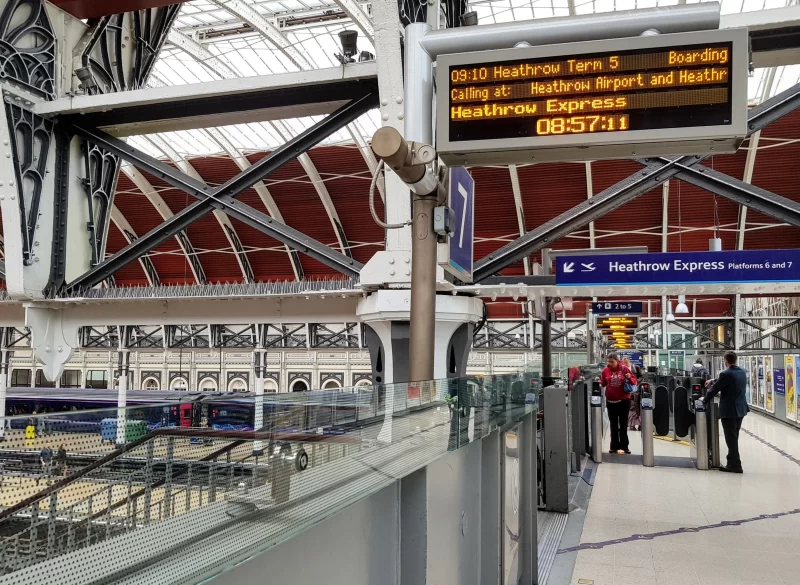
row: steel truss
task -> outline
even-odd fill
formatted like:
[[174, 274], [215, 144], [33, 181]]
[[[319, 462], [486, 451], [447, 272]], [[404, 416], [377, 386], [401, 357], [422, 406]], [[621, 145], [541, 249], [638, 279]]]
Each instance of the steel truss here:
[[[785, 222], [800, 227], [800, 204], [707, 168], [699, 164], [711, 155], [648, 159], [636, 161], [645, 167], [642, 171], [630, 176], [500, 248], [477, 262], [474, 271], [474, 282], [480, 282], [512, 264], [534, 253], [633, 200], [672, 178], [678, 178], [694, 184], [733, 201], [747, 206]], [[800, 83], [753, 108], [748, 112], [748, 135], [761, 130], [774, 121], [800, 107]]]
[[80, 329], [79, 338], [81, 347], [87, 349], [119, 349], [119, 332], [117, 326], [111, 326], [99, 328], [95, 327], [87, 326]]
[[360, 346], [359, 333], [360, 323], [345, 323], [341, 328], [333, 329], [330, 325], [324, 324], [311, 324], [311, 348], [357, 348]]
[[[740, 344], [739, 349], [800, 349], [800, 344], [782, 335], [776, 334], [793, 328], [800, 329], [800, 318], [792, 319], [788, 319], [786, 323], [776, 326], [766, 327], [756, 324], [750, 319], [739, 318], [739, 323], [755, 330], [759, 333], [755, 338]], [[757, 345], [762, 346], [764, 340], [769, 340], [769, 348], [755, 347]], [[780, 347], [776, 348], [771, 339], [776, 339], [781, 342]], [[766, 320], [775, 319], [771, 315], [766, 318]]]
[[357, 278], [362, 265], [353, 259], [319, 242], [236, 199], [242, 193], [331, 134], [378, 105], [377, 93], [372, 92], [352, 101], [217, 188], [213, 188], [170, 166], [97, 129], [74, 124], [70, 127], [74, 133], [193, 196], [198, 200], [69, 284], [68, 289], [83, 289], [95, 286], [124, 266], [137, 259], [191, 224], [217, 209], [349, 276]]
[[678, 340], [668, 345], [667, 349], [697, 349], [692, 346], [686, 347], [686, 343], [693, 342], [696, 338], [700, 338], [713, 345], [712, 349], [733, 349], [733, 346], [725, 342], [715, 339], [707, 334], [722, 325], [726, 325], [729, 320], [717, 321], [713, 321], [705, 320], [701, 323], [697, 323], [694, 328], [687, 326], [677, 320], [670, 322], [674, 325], [689, 332], [694, 333], [691, 337]]
[[200, 348], [206, 348], [210, 347], [209, 332], [209, 325], [166, 325], [164, 331], [166, 338], [166, 344], [169, 349]]

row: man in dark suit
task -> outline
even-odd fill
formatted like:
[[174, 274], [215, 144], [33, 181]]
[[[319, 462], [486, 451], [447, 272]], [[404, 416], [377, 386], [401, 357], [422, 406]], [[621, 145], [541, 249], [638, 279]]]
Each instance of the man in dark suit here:
[[[729, 351], [724, 354], [724, 359], [727, 369], [721, 373], [716, 381], [706, 394], [703, 402], [708, 403], [719, 393], [720, 397], [720, 417], [728, 449], [727, 466], [721, 466], [719, 471], [735, 473], [743, 473], [738, 444], [738, 440], [743, 418], [749, 411], [746, 399], [746, 384], [747, 376], [745, 372], [737, 366], [737, 355], [733, 351]], [[706, 387], [712, 384], [712, 380], [706, 381]]]

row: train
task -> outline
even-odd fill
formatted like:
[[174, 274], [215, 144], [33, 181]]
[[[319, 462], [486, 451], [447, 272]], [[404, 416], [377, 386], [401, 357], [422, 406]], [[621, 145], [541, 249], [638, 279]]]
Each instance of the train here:
[[[253, 430], [255, 421], [254, 394], [249, 392], [189, 391], [127, 391], [126, 398], [128, 420], [146, 421], [149, 430], [161, 427], [211, 428], [225, 430]], [[60, 432], [98, 432], [101, 420], [116, 417], [118, 390], [30, 388], [11, 387], [6, 392], [6, 416], [10, 417], [11, 428], [22, 429], [41, 416], [33, 417], [29, 415], [46, 415], [44, 426]], [[321, 428], [335, 432], [336, 427], [367, 423], [378, 414], [377, 394], [370, 391], [355, 393], [323, 391], [312, 391], [304, 393], [264, 394], [264, 426], [281, 431], [303, 431]]]

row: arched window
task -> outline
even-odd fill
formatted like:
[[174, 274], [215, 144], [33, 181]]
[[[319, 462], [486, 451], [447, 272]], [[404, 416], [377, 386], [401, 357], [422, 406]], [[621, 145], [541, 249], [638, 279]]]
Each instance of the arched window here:
[[278, 393], [278, 385], [276, 381], [272, 379], [264, 379], [264, 393]]
[[323, 384], [322, 389], [326, 390], [330, 390], [341, 389], [341, 384], [335, 379], [327, 379]]
[[303, 379], [299, 378], [294, 381], [291, 385], [291, 392], [305, 392], [309, 390], [308, 383]]
[[373, 386], [371, 380], [367, 379], [361, 379], [354, 385], [359, 388], [369, 387]]
[[188, 383], [186, 379], [182, 377], [177, 377], [170, 383], [170, 390], [186, 391], [188, 387]]
[[217, 391], [217, 382], [212, 378], [208, 377], [201, 380], [199, 387], [200, 391]]
[[245, 392], [248, 390], [246, 380], [237, 377], [230, 380], [228, 384], [228, 391], [237, 392]]
[[149, 390], [156, 391], [160, 389], [160, 385], [158, 380], [152, 377], [148, 377], [143, 381], [142, 388], [145, 390]]

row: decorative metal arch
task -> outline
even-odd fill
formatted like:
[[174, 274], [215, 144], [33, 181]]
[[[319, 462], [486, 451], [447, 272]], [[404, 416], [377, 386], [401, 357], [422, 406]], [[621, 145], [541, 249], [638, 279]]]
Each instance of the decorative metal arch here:
[[55, 81], [55, 65], [56, 43], [55, 35], [46, 10], [44, 0], [7, 0], [0, 16], [0, 79], [10, 79], [32, 91], [53, 100], [56, 94]]
[[35, 237], [38, 220], [40, 201], [43, 190], [49, 152], [53, 136], [54, 124], [50, 121], [40, 117], [20, 107], [6, 103], [6, 113], [11, 139], [17, 185], [17, 191], [20, 195], [18, 199], [22, 235], [23, 261], [25, 265], [33, 264]]

